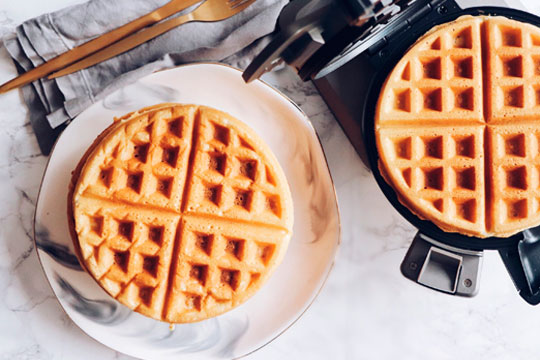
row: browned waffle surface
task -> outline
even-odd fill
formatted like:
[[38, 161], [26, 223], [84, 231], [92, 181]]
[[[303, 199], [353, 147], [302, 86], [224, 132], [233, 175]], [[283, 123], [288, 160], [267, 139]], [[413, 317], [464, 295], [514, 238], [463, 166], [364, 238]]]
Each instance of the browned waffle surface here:
[[276, 164], [269, 151], [260, 151], [257, 139], [241, 124], [235, 128], [229, 127], [227, 118], [223, 118], [220, 114], [209, 108], [201, 109], [201, 120], [198, 127], [197, 138], [194, 142], [195, 149], [191, 180], [188, 187], [185, 212], [190, 213], [202, 213], [215, 216], [223, 216], [253, 222], [271, 224], [278, 226], [288, 224], [290, 213], [284, 206], [280, 193], [286, 184], [282, 176], [276, 176]]
[[482, 73], [480, 31], [481, 19], [470, 17], [449, 27], [436, 29], [419, 40], [412, 50], [407, 53], [394, 69], [382, 93], [379, 108], [379, 121], [380, 125], [393, 123], [398, 124], [417, 123], [423, 120], [431, 123], [453, 121], [459, 123], [464, 122], [483, 123], [482, 88]]
[[490, 127], [488, 133], [490, 141], [490, 151], [492, 155], [491, 164], [491, 169], [493, 181], [491, 189], [493, 225], [493, 231], [502, 234], [510, 234], [515, 232], [515, 227], [526, 228], [538, 225], [540, 214], [540, 195], [540, 123], [521, 126], [510, 125]]
[[180, 234], [182, 239], [176, 253], [176, 259], [171, 270], [171, 284], [165, 317], [167, 321], [189, 321], [215, 316], [241, 303], [259, 289], [283, 257], [286, 249], [282, 244], [288, 236], [288, 231], [260, 227], [249, 224], [238, 225], [222, 220], [212, 221], [210, 226], [207, 219], [195, 216], [185, 216], [182, 221]]
[[467, 16], [435, 28], [420, 39], [398, 63], [385, 82], [378, 101], [375, 123], [381, 173], [397, 193], [400, 201], [421, 218], [430, 220], [444, 230], [477, 237], [498, 236], [504, 237], [540, 223], [539, 200], [540, 149], [537, 135], [540, 127], [540, 28], [501, 17], [475, 17]]
[[487, 122], [495, 124], [504, 124], [510, 122], [520, 123], [526, 121], [540, 121], [540, 29], [534, 26], [502, 18], [492, 18], [486, 21], [487, 31], [487, 53], [486, 60], [490, 75], [486, 77], [487, 81], [486, 97], [487, 103]]
[[107, 134], [91, 151], [77, 180], [72, 199], [76, 239], [85, 267], [104, 289], [129, 308], [156, 319], [175, 323], [197, 321], [228, 311], [244, 301], [262, 285], [282, 259], [292, 232], [292, 200], [284, 174], [270, 150], [250, 128], [225, 113], [203, 106], [164, 104], [123, 117], [107, 130]]
[[448, 129], [443, 127], [415, 129], [408, 134], [399, 128], [380, 129], [381, 145], [387, 161], [393, 165], [388, 168], [384, 168], [385, 176], [398, 192], [403, 202], [409, 206], [419, 209], [418, 214], [421, 218], [430, 219], [444, 229], [451, 223], [458, 225], [472, 233], [481, 235], [485, 229], [484, 194], [484, 159], [477, 154], [483, 146], [484, 129], [480, 126], [473, 126]]

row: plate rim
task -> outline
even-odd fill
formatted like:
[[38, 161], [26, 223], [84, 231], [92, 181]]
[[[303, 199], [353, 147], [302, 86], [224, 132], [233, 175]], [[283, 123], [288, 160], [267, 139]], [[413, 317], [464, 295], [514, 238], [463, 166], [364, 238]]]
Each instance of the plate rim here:
[[[281, 91], [264, 80], [258, 78], [257, 81], [272, 90], [299, 111], [305, 123], [316, 137], [319, 146], [328, 172], [332, 189], [333, 198], [335, 203], [337, 219], [337, 234], [336, 245], [332, 255], [327, 272], [322, 278], [322, 282], [318, 288], [314, 293], [312, 298], [295, 318], [284, 328], [274, 336], [270, 338], [261, 345], [246, 353], [233, 359], [243, 359], [267, 346], [282, 335], [300, 320], [311, 307], [324, 288], [335, 266], [337, 254], [341, 245], [341, 240], [342, 232], [340, 207], [334, 181], [320, 137], [306, 113], [291, 99]], [[41, 178], [34, 211], [32, 225], [34, 247], [42, 272], [47, 280], [47, 284], [53, 293], [55, 301], [59, 304], [61, 309], [70, 320], [74, 324], [88, 337], [102, 345], [112, 350], [126, 355], [131, 356], [107, 345], [95, 338], [86, 331], [69, 315], [64, 306], [58, 297], [51, 283], [43, 264], [36, 239], [36, 219], [45, 177], [49, 168], [50, 162], [59, 141], [65, 134], [63, 130], [55, 141], [52, 147], [49, 155]], [[157, 73], [174, 70], [180, 68], [195, 66], [207, 65], [220, 66], [237, 72], [242, 73], [242, 70], [231, 65], [225, 63], [214, 61], [195, 61], [169, 68], [157, 70], [140, 78], [113, 91], [113, 93], [125, 87], [133, 84]], [[68, 123], [67, 127], [74, 121], [86, 110], [90, 107], [104, 100], [103, 98], [97, 101], [92, 103]]]

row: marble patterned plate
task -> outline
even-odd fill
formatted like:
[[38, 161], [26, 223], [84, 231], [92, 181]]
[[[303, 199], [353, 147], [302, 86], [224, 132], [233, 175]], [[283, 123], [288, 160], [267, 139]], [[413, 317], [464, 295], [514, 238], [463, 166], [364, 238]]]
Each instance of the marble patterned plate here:
[[[60, 303], [68, 315], [84, 332], [105, 345], [120, 352], [143, 359], [213, 359], [241, 357], [258, 349], [277, 337], [296, 321], [311, 304], [321, 289], [330, 271], [339, 243], [340, 227], [338, 209], [333, 185], [325, 157], [316, 133], [304, 113], [291, 100], [260, 80], [247, 85], [243, 81], [239, 70], [224, 65], [203, 63], [183, 66], [170, 70], [155, 73], [111, 94], [82, 113], [69, 125], [57, 141], [43, 178], [35, 214], [35, 238], [37, 251], [45, 273]], [[68, 186], [72, 170], [96, 136], [111, 123], [113, 117], [160, 102], [175, 102], [201, 104], [224, 110], [251, 126], [271, 147], [283, 168], [290, 184], [295, 208], [294, 233], [285, 259], [268, 282], [246, 303], [223, 315], [197, 323], [176, 325], [172, 331], [168, 324], [153, 320], [131, 311], [106, 294], [81, 268], [75, 256], [68, 231], [66, 205]]]

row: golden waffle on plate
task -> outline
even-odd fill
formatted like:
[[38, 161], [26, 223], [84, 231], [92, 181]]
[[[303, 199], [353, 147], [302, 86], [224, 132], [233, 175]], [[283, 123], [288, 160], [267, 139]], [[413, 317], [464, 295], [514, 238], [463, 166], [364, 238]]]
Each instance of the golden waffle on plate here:
[[416, 42], [394, 68], [383, 86], [377, 107], [375, 123], [380, 169], [385, 179], [395, 190], [401, 202], [422, 219], [430, 220], [444, 230], [479, 237], [498, 236], [503, 237], [540, 224], [539, 202], [540, 198], [540, 28], [501, 17], [478, 17], [464, 16], [453, 22], [437, 26]]
[[171, 104], [162, 104], [124, 116], [103, 132], [89, 149], [74, 172], [69, 209], [76, 249], [83, 265], [106, 291], [129, 308], [156, 319], [173, 323], [199, 321], [228, 311], [253, 295], [269, 277], [284, 256], [292, 230], [292, 200], [284, 174], [271, 151], [249, 127], [225, 113], [203, 106]]

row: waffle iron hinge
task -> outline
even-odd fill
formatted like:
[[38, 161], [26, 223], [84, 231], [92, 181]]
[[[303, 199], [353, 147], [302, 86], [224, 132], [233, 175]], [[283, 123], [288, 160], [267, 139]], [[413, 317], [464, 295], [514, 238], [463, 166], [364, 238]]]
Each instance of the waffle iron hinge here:
[[[417, 23], [425, 24], [426, 19], [431, 23], [435, 23], [435, 18], [439, 18], [451, 9], [457, 11], [461, 8], [452, 0], [391, 0], [385, 1], [377, 0], [373, 3], [380, 5], [371, 10], [371, 17], [364, 17], [362, 21], [353, 22], [331, 34], [322, 46], [304, 63], [297, 66], [298, 74], [302, 80], [312, 79], [316, 80], [324, 77], [362, 54], [373, 55], [390, 43], [394, 36], [410, 35], [410, 30]], [[388, 57], [384, 56], [380, 61], [378, 56], [375, 61], [377, 64], [386, 63]], [[398, 41], [396, 48], [403, 50]], [[440, 14], [432, 10], [439, 9]]]
[[395, 58], [390, 53], [402, 54], [405, 49], [399, 44], [407, 44], [407, 41], [401, 41], [405, 38], [417, 38], [425, 32], [426, 27], [429, 28], [440, 22], [438, 19], [451, 13], [462, 10], [454, 0], [435, 0], [427, 1], [415, 0], [419, 3], [406, 9], [401, 13], [390, 17], [386, 23], [377, 25], [385, 28], [378, 31], [376, 27], [370, 32], [380, 38], [377, 42], [367, 48], [366, 52], [370, 57], [374, 57], [374, 62], [380, 66], [384, 64], [389, 60]]

